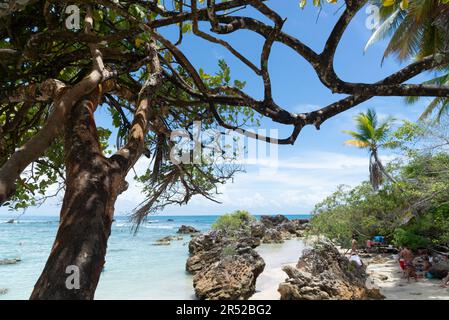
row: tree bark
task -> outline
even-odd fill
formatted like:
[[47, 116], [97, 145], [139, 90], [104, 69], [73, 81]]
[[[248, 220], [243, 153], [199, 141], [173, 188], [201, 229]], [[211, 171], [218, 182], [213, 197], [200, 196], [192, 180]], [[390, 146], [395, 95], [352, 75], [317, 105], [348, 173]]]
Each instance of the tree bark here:
[[[56, 238], [44, 269], [32, 292], [31, 299], [93, 299], [96, 288], [104, 265], [108, 239], [110, 234], [115, 202], [118, 196], [124, 189], [126, 184], [122, 171], [118, 165], [103, 156], [93, 117], [93, 113], [98, 102], [91, 98], [81, 100], [72, 111], [65, 130], [65, 143], [66, 157], [65, 161], [67, 173], [66, 182], [66, 190], [60, 215], [60, 223]], [[74, 278], [79, 274], [79, 289]]]
[[[93, 299], [100, 275], [104, 265], [108, 239], [110, 235], [115, 202], [119, 194], [128, 188], [125, 179], [128, 172], [142, 154], [145, 144], [145, 135], [149, 132], [149, 121], [155, 121], [157, 112], [152, 109], [152, 101], [161, 83], [161, 70], [154, 41], [150, 42], [147, 47], [151, 62], [149, 66], [150, 73], [139, 95], [139, 101], [128, 140], [125, 146], [109, 158], [104, 157], [99, 140], [93, 114], [101, 99], [101, 85], [85, 99], [81, 99], [71, 111], [70, 116], [65, 127], [66, 179], [66, 190], [60, 215], [60, 224], [52, 250], [43, 271], [32, 292], [31, 299]], [[76, 281], [71, 282], [78, 273], [79, 288]]]

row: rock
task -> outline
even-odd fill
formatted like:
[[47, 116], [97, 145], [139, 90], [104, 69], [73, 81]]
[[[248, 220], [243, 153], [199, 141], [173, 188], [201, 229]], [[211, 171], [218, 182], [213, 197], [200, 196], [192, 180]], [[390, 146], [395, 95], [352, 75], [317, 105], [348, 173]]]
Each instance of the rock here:
[[0, 265], [7, 265], [16, 264], [20, 262], [22, 260], [18, 258], [13, 258], [15, 259], [0, 259]]
[[250, 233], [252, 237], [261, 238], [263, 238], [265, 234], [266, 230], [266, 229], [265, 225], [261, 222], [260, 221], [256, 221], [250, 224]]
[[384, 299], [378, 289], [368, 289], [365, 285], [368, 276], [366, 273], [366, 266], [358, 267], [353, 264], [345, 257], [339, 253], [337, 249], [330, 244], [324, 242], [317, 245], [314, 249], [306, 251], [299, 260], [296, 267], [290, 266], [283, 267], [283, 270], [288, 276], [285, 282], [281, 283], [278, 290], [281, 295], [281, 300], [320, 300], [324, 299], [343, 300], [376, 299]]
[[222, 244], [228, 242], [228, 239], [225, 238], [225, 234], [221, 231], [217, 230], [218, 231], [210, 231], [206, 233], [194, 236], [189, 243], [189, 253], [194, 254], [198, 252], [203, 251], [209, 250], [213, 247], [218, 244]]
[[156, 242], [160, 242], [173, 241], [178, 241], [183, 240], [183, 237], [181, 236], [167, 236], [157, 240]]
[[259, 246], [261, 242], [261, 240], [260, 238], [248, 236], [249, 237], [245, 237], [239, 238], [236, 244], [237, 247], [240, 248], [244, 247], [243, 248], [247, 247], [251, 248], [255, 248]]
[[200, 299], [248, 299], [255, 291], [255, 283], [258, 275], [263, 271], [265, 264], [263, 260], [257, 253], [254, 248], [260, 245], [261, 239], [250, 235], [249, 228], [229, 234], [221, 230], [215, 230], [194, 236], [189, 243], [189, 250], [190, 256], [187, 260], [186, 265], [186, 270], [190, 273], [194, 275], [193, 282], [196, 296]]
[[190, 234], [199, 233], [200, 231], [191, 226], [182, 225], [178, 230], [177, 233], [182, 234]]
[[260, 221], [263, 224], [267, 227], [270, 228], [276, 227], [277, 226], [284, 222], [288, 222], [290, 220], [284, 216], [283, 215], [269, 216], [263, 215], [265, 216], [261, 216]]
[[290, 221], [284, 221], [286, 222], [282, 222], [277, 228], [279, 231], [294, 234], [296, 234], [297, 230], [297, 226], [294, 222]]
[[4, 295], [8, 293], [9, 290], [5, 288], [0, 288], [0, 295]]
[[[278, 215], [274, 216], [262, 216], [259, 223], [260, 223], [265, 227], [265, 231], [262, 237], [266, 239], [262, 242], [269, 243], [278, 243], [283, 242], [278, 238], [282, 238], [284, 240], [290, 239], [293, 237], [300, 237], [304, 236], [304, 232], [308, 230], [309, 228], [308, 220], [304, 219], [296, 219], [290, 220], [286, 217], [282, 215]], [[257, 236], [259, 234], [258, 230], [253, 227], [252, 232], [254, 228], [254, 236]], [[277, 233], [280, 232], [280, 235]]]
[[283, 243], [284, 241], [284, 239], [281, 232], [276, 229], [267, 229], [264, 236], [262, 240], [263, 243]]
[[296, 235], [300, 237], [304, 236], [304, 233], [310, 229], [310, 225], [309, 220], [305, 219], [293, 219], [291, 221], [295, 227]]
[[220, 260], [222, 257], [223, 247], [217, 246], [209, 250], [198, 252], [198, 253], [188, 258], [186, 264], [186, 271], [192, 274], [195, 274], [210, 265]]
[[14, 224], [15, 220], [13, 219], [8, 220], [6, 223], [9, 224]]
[[194, 237], [192, 239], [189, 243], [189, 252], [191, 256], [187, 259], [186, 266], [187, 271], [193, 274], [197, 273], [205, 267], [214, 263], [221, 259], [223, 250], [231, 244], [231, 242], [225, 235], [222, 231], [211, 231], [204, 234], [201, 234]]
[[256, 279], [264, 269], [265, 264], [262, 258], [253, 250], [249, 248], [250, 252], [240, 255], [229, 255], [214, 263], [206, 267], [195, 275], [193, 279], [193, 283], [196, 295], [199, 299], [216, 300], [236, 300], [247, 299], [255, 293]]
[[152, 244], [155, 245], [170, 245], [171, 243], [171, 241], [178, 241], [183, 240], [183, 237], [181, 236], [167, 236], [160, 239], [156, 240], [156, 242]]
[[299, 226], [304, 225], [305, 225], [309, 224], [310, 220], [308, 219], [292, 219], [291, 222], [292, 222]]
[[429, 271], [433, 276], [434, 277], [438, 279], [442, 279], [446, 277], [448, 275], [449, 269], [449, 261], [442, 261], [432, 265], [429, 269]]
[[172, 243], [169, 241], [157, 241], [151, 245], [158, 246], [165, 245], [169, 245]]

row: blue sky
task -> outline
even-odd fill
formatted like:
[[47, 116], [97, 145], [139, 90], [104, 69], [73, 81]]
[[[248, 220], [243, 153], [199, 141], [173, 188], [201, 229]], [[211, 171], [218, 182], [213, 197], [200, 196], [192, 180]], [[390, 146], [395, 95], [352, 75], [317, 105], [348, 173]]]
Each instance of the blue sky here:
[[[383, 117], [391, 114], [398, 119], [416, 120], [428, 98], [413, 106], [404, 105], [402, 98], [382, 97], [373, 99], [325, 122], [319, 132], [313, 127], [305, 127], [294, 146], [279, 146], [279, 166], [276, 172], [264, 170], [264, 165], [247, 165], [245, 173], [238, 174], [235, 179], [219, 189], [221, 193], [217, 198], [223, 204], [217, 204], [197, 196], [186, 206], [168, 207], [162, 214], [222, 214], [238, 209], [246, 209], [255, 214], [308, 214], [315, 204], [333, 191], [340, 184], [355, 185], [368, 177], [368, 152], [342, 144], [348, 138], [341, 130], [354, 128], [353, 116], [371, 106]], [[299, 55], [288, 48], [276, 43], [269, 62], [274, 98], [278, 104], [289, 111], [302, 112], [325, 106], [339, 99], [340, 95], [334, 95], [320, 83], [312, 68]], [[337, 72], [343, 80], [358, 82], [376, 82], [402, 67], [395, 59], [389, 58], [380, 66], [385, 42], [376, 43], [364, 54], [363, 49], [371, 34], [364, 24], [369, 15], [361, 9], [345, 34], [336, 55], [335, 66]], [[297, 0], [269, 1], [269, 5], [287, 19], [283, 31], [293, 35], [320, 53], [328, 36], [341, 12], [336, 13], [339, 5], [325, 5], [317, 21], [318, 10], [310, 5], [304, 10], [300, 9]], [[208, 74], [217, 71], [217, 60], [224, 59], [230, 65], [233, 77], [248, 82], [245, 91], [256, 98], [261, 98], [263, 93], [262, 81], [253, 75], [249, 69], [223, 49], [188, 34], [184, 38], [182, 47], [196, 67], [202, 67]], [[257, 64], [263, 42], [261, 38], [247, 31], [241, 31], [224, 38]], [[127, 181], [131, 184], [128, 191], [120, 196], [116, 205], [116, 214], [127, 214], [142, 200], [142, 194], [130, 175]], [[58, 215], [60, 199], [53, 199], [39, 208], [28, 208], [27, 215]], [[264, 119], [260, 126], [265, 129], [278, 129], [280, 137], [289, 136], [291, 127], [275, 125], [272, 121]], [[111, 127], [105, 111], [100, 109], [96, 115], [98, 124], [105, 127]], [[136, 166], [137, 173], [145, 169], [146, 163], [143, 159]], [[159, 30], [173, 39], [175, 34], [170, 30]], [[395, 155], [383, 152], [384, 161], [392, 159]], [[0, 215], [12, 215], [7, 209], [1, 208]], [[419, 76], [414, 82], [422, 80], [425, 76]], [[209, 30], [208, 25], [202, 25], [203, 30]]]

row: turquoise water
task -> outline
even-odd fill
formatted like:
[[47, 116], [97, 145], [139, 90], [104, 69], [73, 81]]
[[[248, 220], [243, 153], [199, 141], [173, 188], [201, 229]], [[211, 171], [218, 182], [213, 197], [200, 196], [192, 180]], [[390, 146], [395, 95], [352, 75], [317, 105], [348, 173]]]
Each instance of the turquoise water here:
[[[101, 276], [95, 298], [100, 299], [193, 299], [192, 278], [185, 271], [185, 263], [188, 256], [188, 242], [191, 236], [184, 236], [183, 241], [174, 241], [168, 246], [153, 246], [154, 241], [165, 236], [176, 234], [177, 229], [183, 224], [190, 225], [202, 231], [209, 229], [218, 216], [169, 216], [157, 215], [150, 218], [143, 224], [136, 236], [131, 231], [131, 224], [126, 217], [117, 217], [113, 224], [112, 231], [109, 241], [105, 269]], [[0, 265], [0, 288], [8, 288], [8, 294], [0, 295], [0, 299], [28, 299], [37, 280], [44, 266], [54, 240], [58, 225], [58, 217], [31, 217], [23, 216], [18, 223], [6, 224], [7, 218], [0, 218], [0, 259], [10, 259], [19, 258], [23, 261], [13, 265]], [[307, 215], [286, 216], [290, 218], [307, 218]]]

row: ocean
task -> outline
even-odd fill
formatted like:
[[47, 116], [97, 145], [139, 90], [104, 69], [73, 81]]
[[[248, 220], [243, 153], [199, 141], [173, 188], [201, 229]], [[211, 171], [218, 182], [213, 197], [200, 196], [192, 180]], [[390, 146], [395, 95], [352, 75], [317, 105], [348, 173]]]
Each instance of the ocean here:
[[[101, 276], [94, 299], [169, 299], [173, 300], [194, 299], [192, 277], [185, 270], [185, 263], [188, 256], [188, 243], [190, 239], [190, 235], [185, 235], [183, 241], [174, 241], [169, 245], [155, 246], [154, 242], [163, 237], [176, 234], [177, 229], [183, 224], [190, 225], [203, 232], [209, 230], [218, 216], [203, 215], [193, 216], [177, 216], [155, 215], [150, 217], [140, 228], [138, 233], [134, 234], [128, 217], [116, 217], [109, 240], [105, 268]], [[9, 265], [0, 265], [0, 289], [8, 289], [7, 293], [0, 295], [0, 299], [28, 299], [49, 255], [57, 230], [59, 217], [28, 216], [24, 215], [15, 224], [7, 224], [8, 218], [0, 217], [0, 259], [21, 259], [20, 263]], [[308, 218], [308, 215], [285, 215], [289, 218]]]

